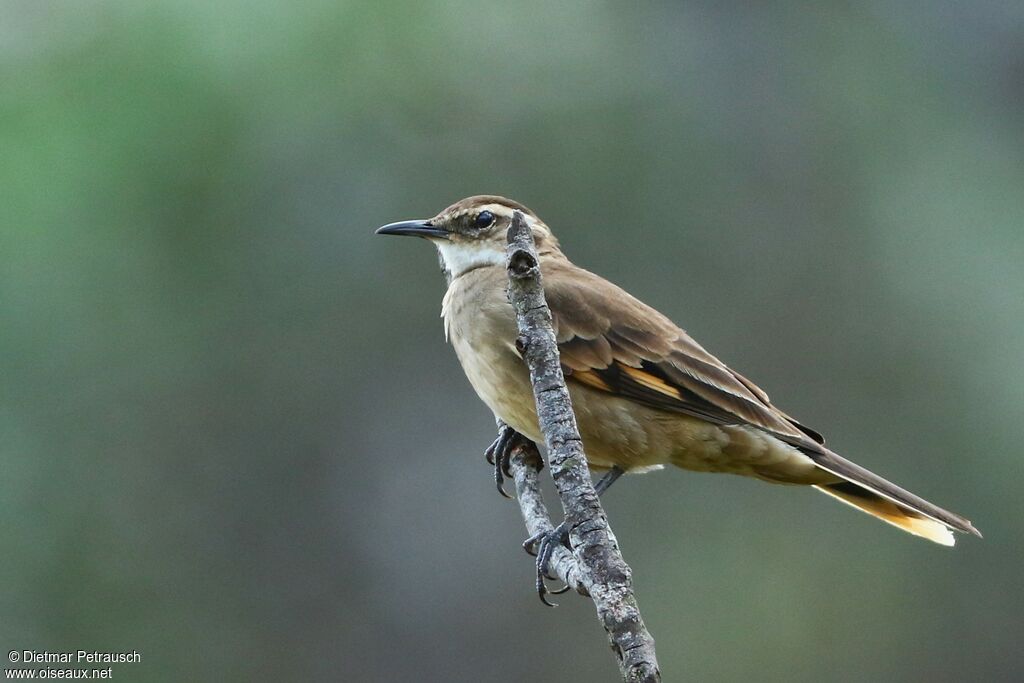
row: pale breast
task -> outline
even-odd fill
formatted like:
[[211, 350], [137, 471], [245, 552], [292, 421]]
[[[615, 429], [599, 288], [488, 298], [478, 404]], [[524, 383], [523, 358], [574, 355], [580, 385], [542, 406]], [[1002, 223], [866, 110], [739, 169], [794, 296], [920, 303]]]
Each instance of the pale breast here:
[[468, 379], [478, 395], [497, 417], [533, 440], [541, 440], [528, 372], [515, 347], [517, 333], [514, 312], [505, 295], [506, 274], [503, 267], [486, 267], [473, 270], [453, 280], [445, 296], [442, 309], [446, 332]]

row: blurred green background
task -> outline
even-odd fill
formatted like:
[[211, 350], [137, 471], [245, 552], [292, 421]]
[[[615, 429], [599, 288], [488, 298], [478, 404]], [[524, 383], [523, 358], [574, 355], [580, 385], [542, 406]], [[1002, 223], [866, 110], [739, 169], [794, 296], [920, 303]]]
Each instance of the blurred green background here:
[[497, 497], [481, 452], [493, 437], [493, 420], [463, 377], [437, 319], [443, 287], [429, 244], [373, 237], [383, 222], [428, 216], [467, 194], [499, 193], [524, 201], [555, 229], [568, 255], [667, 313], [719, 356], [765, 387], [778, 405], [824, 433], [836, 450], [977, 523], [986, 539], [963, 538], [954, 551], [911, 538], [812, 492], [674, 470], [625, 480], [605, 500], [669, 681], [1015, 681], [1024, 677], [1020, 442], [1024, 401], [1024, 5], [1018, 2], [638, 3], [4, 1], [0, 5], [0, 646], [9, 649], [138, 649], [143, 663], [114, 666], [121, 680], [615, 681], [617, 672], [590, 602], [571, 595], [550, 611], [536, 601], [517, 506]]

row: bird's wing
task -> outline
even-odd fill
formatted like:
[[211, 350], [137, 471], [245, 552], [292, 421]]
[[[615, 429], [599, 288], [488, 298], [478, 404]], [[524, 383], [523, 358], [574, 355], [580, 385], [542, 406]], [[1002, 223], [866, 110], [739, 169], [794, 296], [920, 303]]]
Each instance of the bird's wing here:
[[745, 424], [761, 429], [797, 446], [817, 450], [824, 441], [819, 434], [801, 425], [771, 404], [765, 392], [710, 354], [685, 332], [660, 313], [600, 277], [566, 262], [555, 262], [542, 267], [545, 293], [552, 315], [562, 363], [569, 380], [658, 409], [690, 415], [719, 424]]

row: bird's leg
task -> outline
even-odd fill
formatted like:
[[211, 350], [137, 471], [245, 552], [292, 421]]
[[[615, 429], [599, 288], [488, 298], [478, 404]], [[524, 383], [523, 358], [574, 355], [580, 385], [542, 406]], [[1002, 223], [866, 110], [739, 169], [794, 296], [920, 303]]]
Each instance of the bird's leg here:
[[[555, 550], [560, 544], [570, 549], [569, 540], [569, 529], [567, 521], [563, 522], [550, 531], [538, 533], [524, 541], [523, 546], [527, 553], [536, 556], [536, 587], [540, 600], [546, 605], [553, 607], [558, 605], [545, 599], [547, 594], [560, 594], [565, 592], [569, 589], [567, 585], [555, 591], [549, 591], [544, 580], [548, 575], [548, 566]], [[596, 494], [600, 497], [618, 478], [624, 474], [624, 470], [614, 465], [594, 486]]]
[[495, 440], [485, 451], [485, 457], [488, 463], [494, 465], [494, 479], [498, 492], [506, 498], [513, 498], [506, 491], [503, 486], [506, 477], [512, 477], [509, 469], [511, 455], [515, 448], [528, 440], [522, 435], [499, 419], [497, 420], [498, 428], [498, 436]]

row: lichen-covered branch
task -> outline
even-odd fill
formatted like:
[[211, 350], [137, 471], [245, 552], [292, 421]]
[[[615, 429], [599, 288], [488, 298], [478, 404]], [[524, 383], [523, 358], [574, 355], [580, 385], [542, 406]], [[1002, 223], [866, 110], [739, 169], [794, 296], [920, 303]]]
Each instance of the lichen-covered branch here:
[[[564, 577], [559, 569], [566, 561], [561, 558], [551, 562], [559, 576], [591, 596], [620, 666], [624, 681], [631, 683], [660, 681], [653, 639], [645, 627], [632, 589], [631, 570], [622, 557], [592, 483], [575, 417], [561, 368], [551, 314], [544, 297], [539, 262], [532, 234], [521, 212], [516, 211], [508, 232], [507, 266], [509, 277], [509, 299], [516, 312], [519, 334], [517, 345], [530, 371], [541, 431], [544, 435], [549, 467], [561, 500], [569, 531], [577, 574], [567, 569]], [[516, 458], [516, 488], [528, 488], [522, 458]], [[536, 506], [539, 495], [520, 499], [524, 517], [528, 519], [527, 506]]]
[[[531, 442], [526, 442], [513, 448], [510, 459], [510, 470], [514, 481], [517, 498], [528, 534], [532, 537], [552, 531], [554, 527], [543, 499], [539, 477], [542, 461], [536, 445]], [[560, 544], [553, 552], [548, 567], [553, 576], [582, 595], [589, 597], [589, 593], [581, 581], [576, 561], [571, 552]]]

